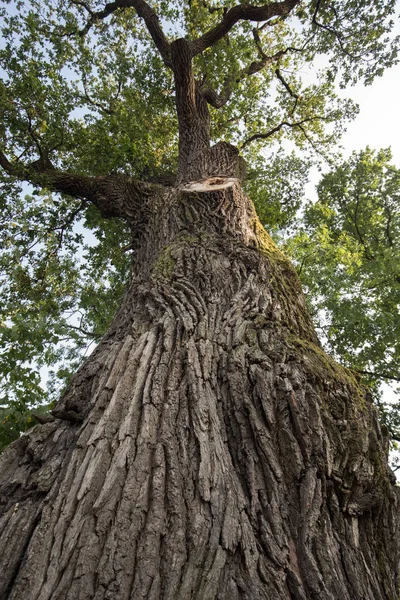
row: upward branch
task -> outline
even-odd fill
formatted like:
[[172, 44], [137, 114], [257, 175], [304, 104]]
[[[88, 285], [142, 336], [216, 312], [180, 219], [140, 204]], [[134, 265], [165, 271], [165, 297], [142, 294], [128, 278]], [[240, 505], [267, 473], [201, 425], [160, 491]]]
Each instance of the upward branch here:
[[237, 77], [232, 80], [226, 80], [224, 88], [219, 95], [207, 82], [201, 85], [201, 92], [203, 96], [210, 105], [217, 109], [225, 106], [230, 99], [233, 91], [232, 85], [238, 83], [247, 77], [258, 73], [269, 65], [279, 60], [289, 50], [285, 49], [277, 52], [277, 53], [271, 56], [264, 55], [259, 61], [254, 61], [246, 67], [241, 70]]
[[281, 17], [290, 13], [300, 2], [300, 0], [284, 0], [281, 2], [275, 2], [261, 6], [250, 6], [245, 4], [241, 4], [231, 8], [227, 11], [218, 25], [211, 29], [198, 39], [191, 42], [191, 46], [193, 57], [201, 53], [208, 48], [212, 46], [225, 36], [239, 21], [244, 20], [258, 22], [267, 21], [274, 17]]

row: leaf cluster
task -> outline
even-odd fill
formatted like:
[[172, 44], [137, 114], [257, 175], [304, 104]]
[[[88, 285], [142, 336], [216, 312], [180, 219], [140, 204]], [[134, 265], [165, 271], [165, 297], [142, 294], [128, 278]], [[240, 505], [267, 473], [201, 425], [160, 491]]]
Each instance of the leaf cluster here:
[[31, 413], [32, 409], [38, 410], [43, 404], [49, 408], [84, 357], [105, 332], [118, 306], [130, 267], [130, 258], [122, 248], [130, 242], [129, 230], [119, 220], [103, 222], [95, 208], [82, 201], [52, 195], [43, 191], [24, 195], [15, 193], [12, 204], [10, 190], [4, 184], [1, 197], [0, 260], [0, 449], [25, 429], [35, 423]]
[[[400, 321], [399, 317], [400, 297], [400, 170], [393, 165], [390, 149], [375, 151], [367, 148], [360, 152], [354, 152], [347, 161], [343, 161], [323, 176], [317, 188], [318, 200], [305, 205], [301, 228], [286, 241], [286, 250], [295, 260], [299, 273], [308, 293], [309, 303], [319, 330], [328, 347], [343, 363], [361, 373], [367, 383], [400, 381]], [[385, 420], [392, 422], [392, 434], [399, 437], [398, 417], [388, 416], [387, 406]]]

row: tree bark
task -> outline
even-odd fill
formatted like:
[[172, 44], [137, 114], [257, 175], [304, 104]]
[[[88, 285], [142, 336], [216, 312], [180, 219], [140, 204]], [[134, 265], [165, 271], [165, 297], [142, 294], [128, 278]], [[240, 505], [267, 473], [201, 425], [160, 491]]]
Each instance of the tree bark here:
[[8, 448], [0, 459], [0, 597], [9, 600], [212, 600], [260, 599], [293, 600], [396, 600], [398, 591], [398, 490], [393, 484], [387, 464], [387, 446], [368, 396], [349, 371], [339, 366], [322, 351], [314, 332], [294, 270], [261, 227], [253, 207], [235, 179], [214, 178], [194, 186], [186, 185], [162, 191], [149, 200], [135, 250], [131, 279], [110, 330], [76, 376], [54, 411], [55, 421], [35, 427]]
[[201, 93], [200, 86], [195, 80], [192, 65], [192, 54], [190, 43], [186, 40], [181, 38], [174, 41], [171, 45], [171, 52], [176, 94], [175, 98], [179, 127], [179, 160], [177, 178], [177, 184], [210, 176], [210, 117], [207, 102]]

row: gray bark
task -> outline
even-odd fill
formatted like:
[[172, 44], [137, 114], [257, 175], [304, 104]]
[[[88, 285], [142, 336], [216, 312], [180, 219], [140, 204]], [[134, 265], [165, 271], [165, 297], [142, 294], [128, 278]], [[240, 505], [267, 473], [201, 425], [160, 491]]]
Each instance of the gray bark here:
[[139, 220], [131, 279], [110, 331], [78, 373], [54, 411], [55, 421], [35, 427], [10, 446], [0, 459], [0, 598], [10, 600], [210, 600], [263, 599], [290, 600], [396, 600], [398, 591], [398, 490], [391, 481], [387, 461], [387, 442], [382, 436], [373, 406], [351, 372], [339, 366], [322, 351], [312, 327], [294, 270], [263, 230], [238, 182], [223, 189], [179, 187], [148, 195]]

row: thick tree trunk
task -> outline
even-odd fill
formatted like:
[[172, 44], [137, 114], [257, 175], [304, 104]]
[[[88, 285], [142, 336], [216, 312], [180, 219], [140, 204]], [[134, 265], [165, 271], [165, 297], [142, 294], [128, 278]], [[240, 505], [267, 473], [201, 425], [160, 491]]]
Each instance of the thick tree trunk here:
[[7, 449], [1, 459], [0, 598], [10, 600], [189, 600], [240, 599], [297, 600], [395, 600], [397, 596], [398, 542], [398, 491], [389, 478], [386, 449], [369, 397], [348, 371], [340, 367], [322, 351], [315, 336], [295, 272], [262, 229], [238, 182], [213, 181], [213, 186], [188, 186], [162, 192], [151, 201], [136, 249], [132, 277], [110, 331], [74, 379], [55, 411], [55, 421], [35, 427]]
[[184, 39], [176, 39], [171, 48], [175, 87], [175, 97], [179, 128], [179, 160], [177, 178], [177, 184], [205, 177], [210, 174], [210, 116], [207, 103], [200, 92], [200, 88], [194, 77], [192, 67], [192, 55], [189, 43]]

